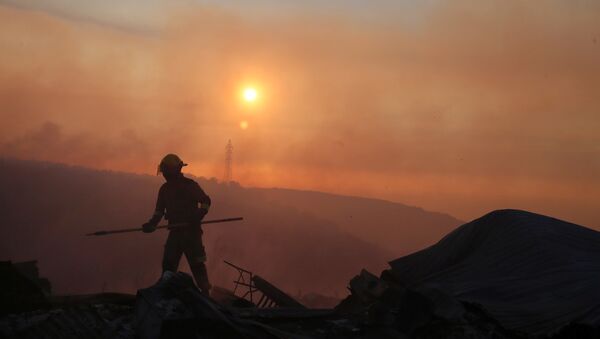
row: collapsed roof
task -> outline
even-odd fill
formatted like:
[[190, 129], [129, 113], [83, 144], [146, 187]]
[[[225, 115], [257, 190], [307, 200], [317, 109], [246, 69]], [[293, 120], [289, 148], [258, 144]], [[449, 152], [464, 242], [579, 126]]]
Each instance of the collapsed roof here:
[[438, 288], [461, 300], [480, 304], [506, 327], [532, 334], [541, 334], [553, 332], [574, 321], [595, 326], [600, 325], [600, 290], [598, 286], [600, 274], [600, 233], [587, 228], [545, 216], [518, 210], [498, 210], [460, 227], [429, 248], [392, 261], [390, 273], [397, 279], [411, 286], [426, 286]]

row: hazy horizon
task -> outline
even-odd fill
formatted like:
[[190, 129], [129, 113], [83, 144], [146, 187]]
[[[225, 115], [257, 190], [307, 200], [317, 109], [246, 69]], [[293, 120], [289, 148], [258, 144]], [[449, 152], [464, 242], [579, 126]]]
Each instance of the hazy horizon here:
[[[496, 209], [518, 208], [556, 217], [598, 229], [600, 224], [597, 202], [600, 198], [600, 50], [600, 2], [552, 0], [541, 3], [514, 1], [420, 1], [328, 2], [258, 1], [119, 1], [0, 1], [0, 118], [0, 156], [47, 161], [150, 175], [164, 153], [175, 152], [191, 165], [185, 169], [196, 176], [223, 178], [225, 146], [230, 138], [234, 146], [233, 179], [247, 187], [279, 187], [378, 198], [445, 213], [467, 221]], [[239, 97], [244, 86], [256, 87], [259, 100], [249, 105]]]

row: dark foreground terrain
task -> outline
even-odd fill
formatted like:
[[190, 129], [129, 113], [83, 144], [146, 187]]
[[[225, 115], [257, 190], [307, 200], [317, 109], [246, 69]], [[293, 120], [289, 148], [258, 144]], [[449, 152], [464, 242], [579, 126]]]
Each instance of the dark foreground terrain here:
[[[364, 270], [348, 282], [350, 295], [333, 309], [315, 309], [307, 308], [273, 285], [256, 275], [236, 286], [237, 293], [216, 287], [210, 299], [199, 294], [187, 273], [177, 273], [137, 292], [136, 296], [124, 294], [103, 294], [83, 296], [57, 297], [48, 294], [49, 282], [36, 276], [35, 265], [4, 262], [0, 267], [3, 300], [0, 335], [10, 338], [334, 338], [600, 338], [600, 293], [596, 287], [600, 271], [600, 233], [555, 219], [522, 211], [504, 210], [493, 212], [460, 227], [429, 248], [391, 262], [389, 269], [376, 276]], [[243, 298], [244, 286], [253, 293], [254, 299]]]

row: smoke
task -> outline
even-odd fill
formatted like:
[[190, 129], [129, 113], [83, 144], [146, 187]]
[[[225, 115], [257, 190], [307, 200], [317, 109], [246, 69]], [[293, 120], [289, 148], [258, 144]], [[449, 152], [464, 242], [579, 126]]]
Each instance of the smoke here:
[[[600, 223], [591, 201], [598, 201], [600, 102], [595, 92], [600, 85], [600, 5], [594, 2], [546, 1], [542, 3], [461, 1], [431, 6], [406, 23], [383, 15], [381, 21], [364, 21], [345, 15], [287, 14], [253, 20], [234, 11], [208, 6], [181, 5], [167, 10], [153, 34], [115, 27], [80, 17], [76, 19], [47, 12], [0, 6], [2, 52], [0, 56], [1, 150], [6, 155], [87, 165], [91, 167], [150, 173], [164, 152], [179, 152], [196, 175], [221, 177], [226, 140], [232, 139], [235, 147], [235, 179], [247, 185], [297, 187], [387, 198], [448, 212], [467, 219], [494, 208], [515, 207], [549, 213], [592, 226]], [[262, 97], [251, 110], [239, 101], [239, 91], [246, 83], [258, 86]], [[241, 120], [248, 121], [248, 130], [238, 128]]]

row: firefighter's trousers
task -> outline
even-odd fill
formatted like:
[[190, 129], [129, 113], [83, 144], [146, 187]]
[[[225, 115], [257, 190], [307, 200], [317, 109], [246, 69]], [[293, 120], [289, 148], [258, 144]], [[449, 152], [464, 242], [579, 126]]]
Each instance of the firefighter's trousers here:
[[206, 255], [204, 247], [202, 243], [202, 230], [198, 227], [182, 230], [174, 230], [170, 231], [167, 240], [165, 244], [162, 267], [163, 271], [168, 271], [177, 272], [179, 264], [182, 254], [185, 254], [197, 286], [199, 287], [204, 294], [208, 295], [210, 288], [206, 266]]

